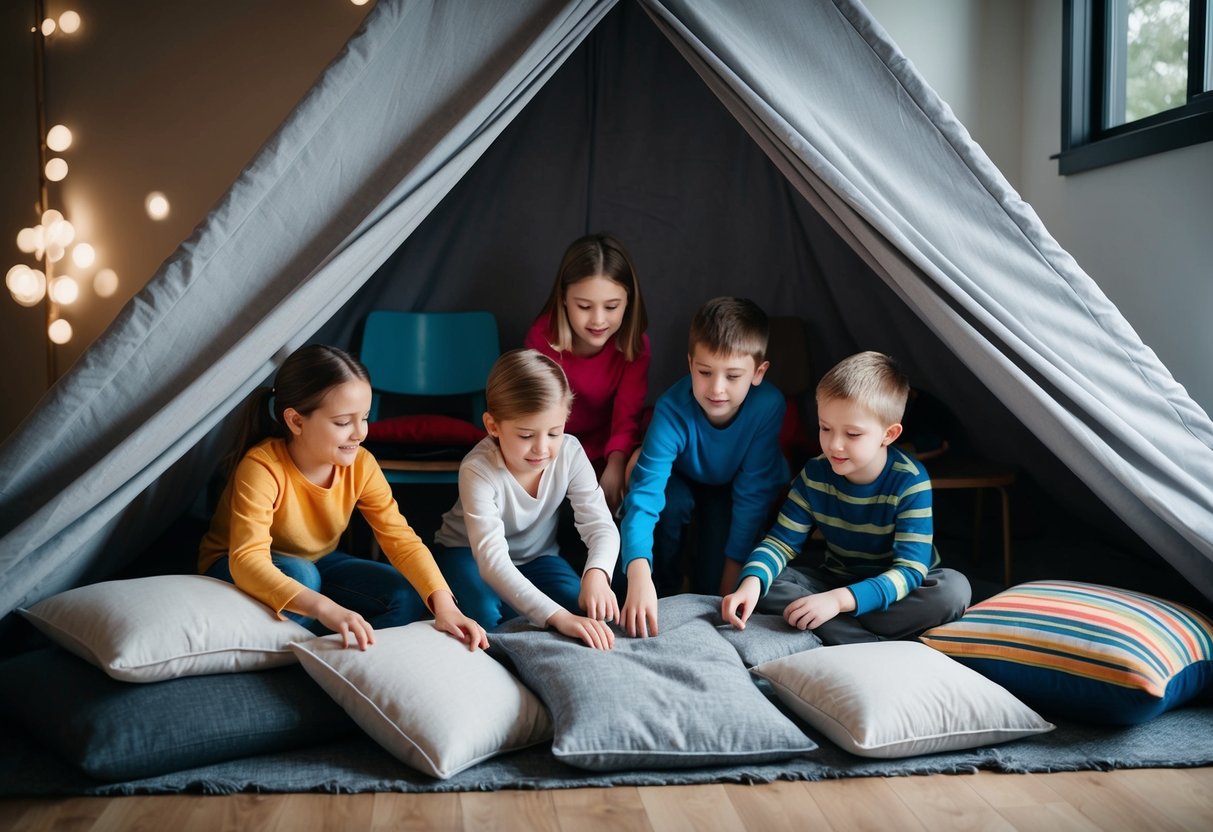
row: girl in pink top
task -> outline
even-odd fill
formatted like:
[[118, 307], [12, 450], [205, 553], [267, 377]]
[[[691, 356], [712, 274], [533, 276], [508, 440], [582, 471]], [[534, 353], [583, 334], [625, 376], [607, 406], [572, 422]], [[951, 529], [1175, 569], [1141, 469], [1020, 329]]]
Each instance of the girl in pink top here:
[[525, 345], [553, 358], [563, 369], [575, 395], [566, 430], [579, 440], [599, 476], [599, 481], [612, 512], [620, 505], [625, 484], [625, 466], [629, 455], [641, 440], [640, 420], [646, 394], [650, 353], [646, 314], [633, 263], [620, 241], [608, 233], [586, 235], [572, 242], [563, 256], [551, 296], [526, 336]]

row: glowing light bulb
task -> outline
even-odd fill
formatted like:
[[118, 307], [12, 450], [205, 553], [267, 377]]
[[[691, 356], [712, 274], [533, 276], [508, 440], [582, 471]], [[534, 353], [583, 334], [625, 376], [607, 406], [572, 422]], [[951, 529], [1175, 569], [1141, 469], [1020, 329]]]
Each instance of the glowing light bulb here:
[[67, 34], [71, 34], [77, 31], [81, 24], [81, 17], [76, 11], [68, 10], [61, 14], [58, 22], [60, 30]]
[[94, 277], [93, 286], [95, 293], [102, 298], [106, 298], [110, 297], [116, 293], [119, 282], [117, 274], [111, 269], [107, 268], [99, 271]]
[[41, 226], [48, 227], [57, 222], [63, 221], [64, 217], [61, 212], [55, 209], [49, 209], [41, 215]]
[[145, 200], [145, 208], [149, 217], [154, 220], [161, 220], [167, 217], [170, 211], [170, 206], [166, 197], [162, 192], [154, 191], [148, 194]]
[[75, 230], [73, 224], [65, 219], [54, 223], [50, 226], [46, 228], [46, 238], [49, 243], [56, 243], [65, 247], [71, 243], [75, 236]]
[[64, 305], [69, 305], [75, 302], [79, 296], [79, 285], [75, 279], [69, 276], [61, 276], [53, 281], [50, 292], [52, 298], [56, 303]]
[[64, 125], [58, 124], [51, 127], [47, 134], [46, 143], [48, 148], [56, 152], [61, 152], [66, 150], [71, 146], [73, 138], [71, 131]]
[[17, 234], [17, 245], [20, 250], [25, 253], [34, 253], [38, 248], [38, 236], [35, 228], [24, 228]]
[[366, 4], [369, 0], [351, 0], [352, 4], [358, 6], [362, 6]]
[[52, 322], [48, 328], [48, 337], [54, 343], [60, 345], [65, 344], [71, 340], [73, 334], [71, 325], [67, 320], [60, 318]]
[[51, 18], [45, 18], [41, 25], [41, 31], [44, 37], [52, 35], [56, 28], [56, 22]]
[[54, 157], [47, 162], [44, 170], [46, 178], [52, 182], [56, 182], [60, 181], [66, 177], [68, 173], [68, 165], [66, 161], [59, 157]]
[[94, 264], [96, 255], [95, 249], [89, 243], [80, 243], [75, 246], [72, 251], [72, 259], [76, 266], [83, 269], [87, 269]]
[[45, 275], [41, 271], [22, 266], [11, 269], [6, 279], [6, 283], [16, 302], [24, 307], [31, 307], [39, 303], [45, 295], [46, 287]]
[[26, 285], [26, 273], [33, 271], [21, 263], [10, 268], [6, 275], [5, 284], [9, 291], [15, 293], [22, 287]]

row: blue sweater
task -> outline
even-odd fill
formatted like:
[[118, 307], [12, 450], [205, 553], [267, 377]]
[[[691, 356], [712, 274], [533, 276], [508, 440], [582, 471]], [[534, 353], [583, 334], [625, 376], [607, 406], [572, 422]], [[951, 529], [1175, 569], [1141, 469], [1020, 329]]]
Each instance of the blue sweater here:
[[857, 605], [853, 614], [857, 616], [876, 610], [884, 610], [919, 587], [928, 570], [937, 566], [940, 560], [933, 544], [932, 492], [929, 477], [921, 464], [896, 448], [890, 448], [883, 472], [871, 483], [858, 486], [835, 474], [823, 455], [809, 461], [795, 479], [775, 525], [750, 555], [740, 577], [758, 577], [765, 595], [775, 577], [800, 551], [815, 526], [820, 528], [827, 544], [824, 568], [852, 591]]
[[694, 398], [689, 374], [669, 388], [658, 400], [624, 499], [621, 563], [624, 569], [636, 557], [651, 560], [655, 526], [665, 503], [665, 488], [672, 470], [693, 481], [709, 485], [732, 483], [732, 520], [724, 555], [743, 562], [768, 519], [769, 510], [787, 481], [788, 471], [777, 441], [785, 411], [784, 395], [769, 382], [751, 387], [735, 418], [724, 428], [713, 427]]

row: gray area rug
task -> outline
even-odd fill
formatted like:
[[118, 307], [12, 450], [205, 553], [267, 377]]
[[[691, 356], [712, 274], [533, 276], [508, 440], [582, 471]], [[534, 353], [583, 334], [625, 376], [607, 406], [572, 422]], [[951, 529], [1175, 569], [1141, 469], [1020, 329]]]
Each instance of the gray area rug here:
[[104, 783], [91, 779], [50, 753], [12, 736], [0, 738], [0, 796], [172, 794], [182, 792], [210, 794], [311, 792], [326, 793], [475, 791], [713, 783], [763, 783], [778, 780], [817, 780], [848, 777], [974, 772], [981, 769], [1014, 773], [1156, 767], [1193, 767], [1213, 764], [1213, 705], [1182, 708], [1139, 726], [1116, 728], [1060, 723], [1053, 732], [998, 746], [895, 760], [879, 760], [854, 757], [813, 732], [808, 732], [822, 747], [802, 757], [779, 763], [680, 770], [590, 773], [561, 764], [544, 745], [489, 760], [445, 781], [435, 781], [408, 768], [363, 736], [303, 750], [242, 759], [124, 783]]

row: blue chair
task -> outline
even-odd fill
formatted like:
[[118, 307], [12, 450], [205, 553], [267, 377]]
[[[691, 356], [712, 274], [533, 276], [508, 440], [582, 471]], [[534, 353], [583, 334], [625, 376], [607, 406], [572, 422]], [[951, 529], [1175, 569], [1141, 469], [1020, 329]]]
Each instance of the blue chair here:
[[[375, 310], [366, 318], [359, 356], [370, 373], [373, 393], [370, 421], [379, 419], [384, 395], [418, 398], [423, 397], [467, 397], [467, 409], [458, 415], [479, 427], [485, 410], [484, 388], [488, 373], [500, 353], [497, 323], [492, 312], [410, 312]], [[458, 483], [459, 460], [393, 458], [377, 454], [381, 468], [390, 483], [426, 484], [435, 483]]]

